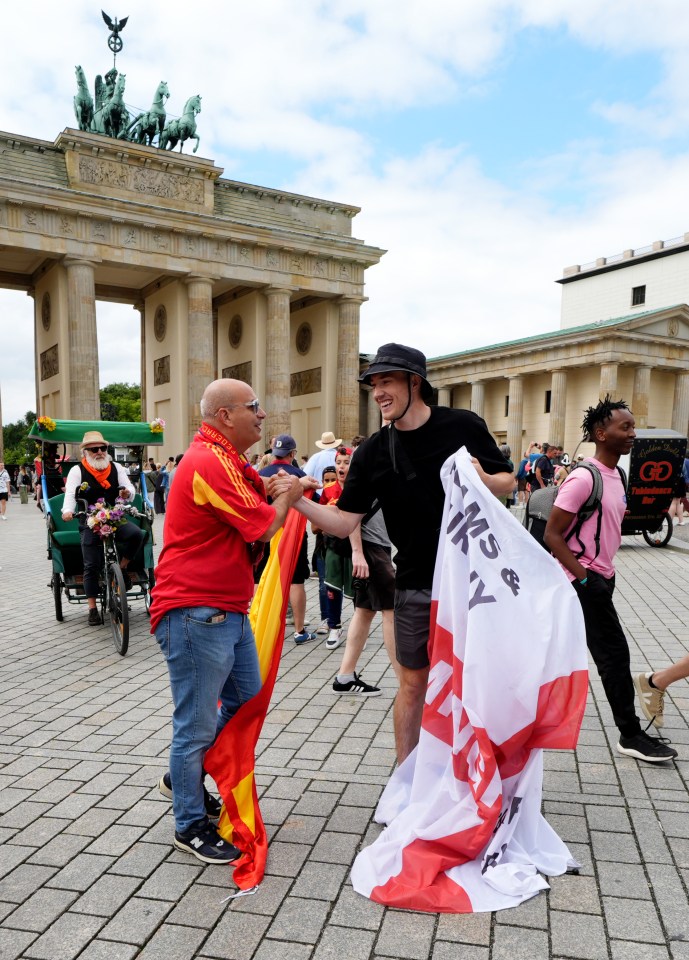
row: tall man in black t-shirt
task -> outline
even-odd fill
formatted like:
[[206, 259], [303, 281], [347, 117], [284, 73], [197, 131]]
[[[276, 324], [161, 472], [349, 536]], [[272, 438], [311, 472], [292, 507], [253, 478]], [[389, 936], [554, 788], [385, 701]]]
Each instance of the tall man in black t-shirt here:
[[444, 461], [465, 445], [483, 482], [497, 496], [504, 496], [515, 488], [514, 476], [483, 421], [471, 411], [428, 406], [433, 391], [426, 377], [426, 358], [419, 350], [392, 343], [382, 346], [370, 366], [359, 379], [373, 387], [373, 396], [387, 425], [363, 443], [353, 459], [345, 486], [336, 508], [320, 506], [302, 498], [294, 507], [322, 528], [338, 537], [348, 536], [377, 499], [381, 506], [388, 533], [397, 551], [395, 611], [396, 653], [400, 668], [400, 688], [393, 708], [398, 762], [406, 758], [418, 741], [429, 670], [428, 645], [432, 584], [445, 496], [439, 473]]

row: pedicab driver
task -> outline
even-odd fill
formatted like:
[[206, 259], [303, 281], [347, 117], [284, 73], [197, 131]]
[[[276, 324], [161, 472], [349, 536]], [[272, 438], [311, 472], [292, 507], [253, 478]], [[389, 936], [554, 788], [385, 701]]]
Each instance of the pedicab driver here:
[[[101, 498], [110, 506], [114, 506], [118, 497], [124, 500], [134, 499], [135, 491], [123, 467], [109, 456], [107, 442], [99, 431], [86, 431], [80, 446], [82, 457], [80, 462], [71, 468], [67, 476], [62, 513], [63, 521], [71, 520], [77, 508], [76, 499], [85, 500], [89, 506]], [[103, 550], [101, 538], [87, 526], [85, 518], [79, 517], [79, 525], [84, 567], [83, 585], [89, 608], [88, 621], [89, 625], [100, 625], [101, 619], [97, 606], [97, 599], [100, 593], [99, 576], [103, 558]], [[130, 521], [116, 528], [115, 537], [123, 573], [137, 552], [145, 536], [145, 532]], [[125, 573], [125, 586], [129, 589], [130, 581]]]

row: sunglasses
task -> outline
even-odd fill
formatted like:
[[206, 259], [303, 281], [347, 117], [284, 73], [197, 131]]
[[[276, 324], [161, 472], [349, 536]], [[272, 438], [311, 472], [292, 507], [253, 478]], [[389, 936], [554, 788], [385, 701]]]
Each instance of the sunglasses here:
[[231, 408], [241, 406], [252, 410], [255, 415], [260, 408], [260, 402], [258, 399], [254, 399], [254, 400], [246, 402], [228, 405], [228, 408]]
[[91, 452], [107, 452], [107, 445], [102, 445], [100, 446], [92, 446], [85, 448], [87, 450]]

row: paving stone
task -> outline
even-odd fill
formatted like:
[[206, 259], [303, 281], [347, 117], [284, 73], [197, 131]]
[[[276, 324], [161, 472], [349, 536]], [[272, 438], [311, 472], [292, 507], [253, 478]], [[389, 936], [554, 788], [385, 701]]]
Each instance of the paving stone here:
[[590, 804], [586, 806], [586, 815], [590, 829], [598, 831], [619, 832], [628, 833], [632, 830], [628, 814], [625, 808], [621, 807], [602, 806]]
[[349, 960], [368, 960], [374, 942], [375, 934], [369, 931], [352, 929], [348, 930], [345, 937], [341, 928], [333, 927], [327, 927], [312, 956], [314, 960], [340, 960], [344, 953]]
[[0, 879], [13, 871], [17, 865], [21, 863], [35, 853], [35, 848], [19, 846], [7, 845], [3, 850], [3, 855], [0, 861]]
[[667, 937], [671, 941], [683, 941], [689, 943], [689, 913], [686, 894], [683, 885], [674, 868], [667, 865], [653, 864], [648, 864], [647, 867], [655, 899]]
[[499, 911], [496, 915], [496, 923], [505, 923], [515, 926], [548, 929], [547, 911], [548, 903], [545, 894], [538, 894], [509, 910]]
[[619, 864], [602, 862], [597, 865], [601, 895], [617, 897], [647, 899], [651, 899], [651, 893], [644, 869], [641, 865], [629, 864]]
[[326, 900], [335, 900], [338, 896], [341, 885], [348, 873], [348, 867], [344, 865], [313, 862], [309, 861], [305, 864], [295, 882], [291, 892], [295, 896]]
[[17, 908], [6, 922], [7, 925], [17, 929], [39, 932], [45, 931], [61, 914], [65, 912], [78, 896], [76, 892], [45, 888], [37, 890]]
[[296, 877], [312, 848], [305, 844], [283, 843], [279, 841], [274, 841], [269, 844], [266, 871], [269, 874], [288, 877]]
[[56, 868], [29, 864], [21, 864], [0, 881], [0, 900], [15, 903], [22, 903], [32, 895], [56, 873]]
[[550, 916], [553, 955], [562, 956], [571, 956], [588, 960], [607, 960], [608, 953], [605, 930], [602, 918], [579, 913], [567, 912], [552, 910]]
[[464, 944], [489, 945], [491, 934], [491, 915], [487, 913], [475, 913], [473, 914], [443, 914], [439, 916], [436, 936], [436, 940], [445, 940]]
[[390, 911], [385, 914], [376, 945], [376, 953], [388, 956], [406, 958], [413, 960], [425, 960], [431, 954], [431, 944], [435, 922], [435, 918], [431, 916], [394, 911]]
[[603, 907], [610, 938], [655, 943], [665, 943], [665, 938], [659, 922], [655, 907], [652, 902], [628, 899], [619, 899], [603, 897]]
[[175, 926], [165, 923], [152, 937], [138, 956], [138, 960], [191, 960], [197, 955], [197, 951], [206, 935], [206, 931], [186, 926]]
[[338, 795], [313, 791], [308, 791], [299, 799], [293, 808], [293, 815], [299, 815], [303, 814], [310, 815], [327, 816], [331, 814], [338, 802]]
[[[602, 907], [596, 881], [593, 877], [566, 875], [548, 879], [552, 889], [548, 895], [550, 910], [557, 910], [596, 915], [602, 914]], [[605, 863], [603, 866], [612, 866]]]
[[[612, 960], [670, 960], [671, 956], [670, 951], [664, 946], [656, 945], [645, 943], [633, 943], [629, 941], [623, 941], [611, 940], [610, 945]], [[683, 960], [675, 953], [673, 944], [673, 960]]]
[[101, 932], [101, 938], [142, 945], [146, 942], [154, 931], [163, 921], [172, 908], [173, 904], [155, 900], [146, 900], [135, 897], [129, 900]]
[[140, 878], [107, 874], [100, 877], [73, 906], [73, 912], [91, 914], [103, 917], [112, 917], [137, 889], [141, 883]]
[[523, 928], [500, 925], [495, 928], [495, 936], [490, 960], [550, 960], [548, 937], [547, 933], [540, 931], [530, 931], [526, 936]]
[[[296, 897], [287, 897], [280, 908], [268, 931], [268, 936], [272, 938], [310, 944], [315, 944], [319, 939], [326, 922], [330, 906], [324, 901], [307, 900]], [[348, 936], [347, 949], [348, 957], [350, 950], [350, 943]], [[342, 945], [340, 932], [340, 954]]]
[[139, 952], [138, 946], [95, 939], [88, 945], [83, 953], [79, 955], [79, 960], [132, 960]]
[[[270, 922], [270, 916], [263, 916], [239, 912], [232, 909], [227, 912], [204, 945], [203, 952], [205, 956], [227, 960], [246, 960], [247, 956], [252, 956]], [[285, 946], [281, 940], [278, 945]]]
[[200, 863], [198, 866], [193, 863], [180, 864], [174, 863], [164, 863], [148, 878], [138, 894], [145, 898], [167, 900], [175, 902], [179, 900], [202, 870]]
[[346, 885], [342, 889], [330, 916], [330, 924], [349, 928], [378, 930], [382, 922], [385, 909], [382, 905], [376, 903], [356, 893], [350, 886]]
[[284, 822], [277, 836], [280, 841], [294, 843], [314, 843], [322, 830], [325, 823], [325, 817], [305, 816], [303, 815], [299, 816], [292, 814]]
[[[272, 916], [276, 913], [286, 894], [292, 881], [281, 877], [265, 876], [258, 892], [254, 895], [243, 897], [233, 901], [232, 912], [246, 912]], [[216, 867], [214, 872], [217, 876], [221, 871]], [[226, 891], [225, 896], [230, 892]]]
[[[101, 836], [111, 827], [116, 816], [112, 810], [101, 809], [97, 807], [93, 807], [65, 828], [65, 833], [82, 835], [87, 837], [96, 838]], [[96, 800], [99, 798], [91, 797]]]
[[309, 946], [274, 940], [264, 940], [254, 955], [253, 960], [308, 960], [313, 954], [313, 948]]
[[[432, 956], [432, 960], [459, 960], [456, 946], [448, 942], [439, 941], [435, 943]], [[489, 960], [489, 949], [486, 947], [462, 945], [461, 960]]]
[[23, 953], [26, 948], [37, 938], [37, 934], [26, 931], [14, 930], [6, 928], [0, 928], [0, 957], [4, 960], [17, 960]]
[[302, 796], [309, 786], [310, 780], [296, 777], [278, 777], [273, 782], [266, 790], [266, 796], [272, 798], [292, 800], [297, 800]]
[[142, 836], [145, 831], [143, 827], [113, 825], [95, 840], [88, 848], [88, 853], [118, 856], [124, 853]]
[[337, 833], [325, 830], [319, 837], [310, 856], [311, 860], [315, 861], [319, 860], [328, 863], [334, 863], [351, 864], [357, 851], [361, 839], [353, 833]]
[[371, 819], [373, 811], [370, 808], [338, 805], [334, 810], [327, 823], [327, 829], [332, 831], [353, 833], [361, 836], [367, 827]]
[[217, 920], [227, 909], [227, 903], [222, 902], [227, 893], [217, 887], [195, 883], [179, 901], [167, 920], [169, 924], [185, 925], [211, 929], [215, 924]]
[[30, 859], [30, 863], [49, 865], [61, 867], [67, 864], [89, 844], [90, 838], [62, 833], [33, 854]]
[[616, 863], [628, 863], [635, 864], [640, 862], [640, 856], [633, 836], [617, 833], [603, 833], [596, 831], [591, 831], [591, 839], [595, 861], [610, 861]]
[[98, 932], [104, 921], [100, 918], [70, 913], [66, 913], [59, 917], [52, 926], [25, 950], [25, 956], [39, 960], [73, 960], [93, 938]]

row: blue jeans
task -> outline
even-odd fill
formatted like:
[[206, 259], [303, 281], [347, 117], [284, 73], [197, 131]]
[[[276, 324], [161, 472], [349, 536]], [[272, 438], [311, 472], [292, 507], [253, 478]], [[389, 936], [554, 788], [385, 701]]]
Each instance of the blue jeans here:
[[[174, 706], [170, 755], [170, 773], [173, 790], [173, 808], [177, 832], [185, 832], [195, 822], [206, 819], [202, 784], [204, 755], [220, 731], [241, 705], [253, 697], [262, 686], [255, 642], [247, 615], [205, 607], [173, 609], [159, 621], [155, 634], [167, 663]], [[208, 622], [216, 616], [225, 617], [219, 622]]]

